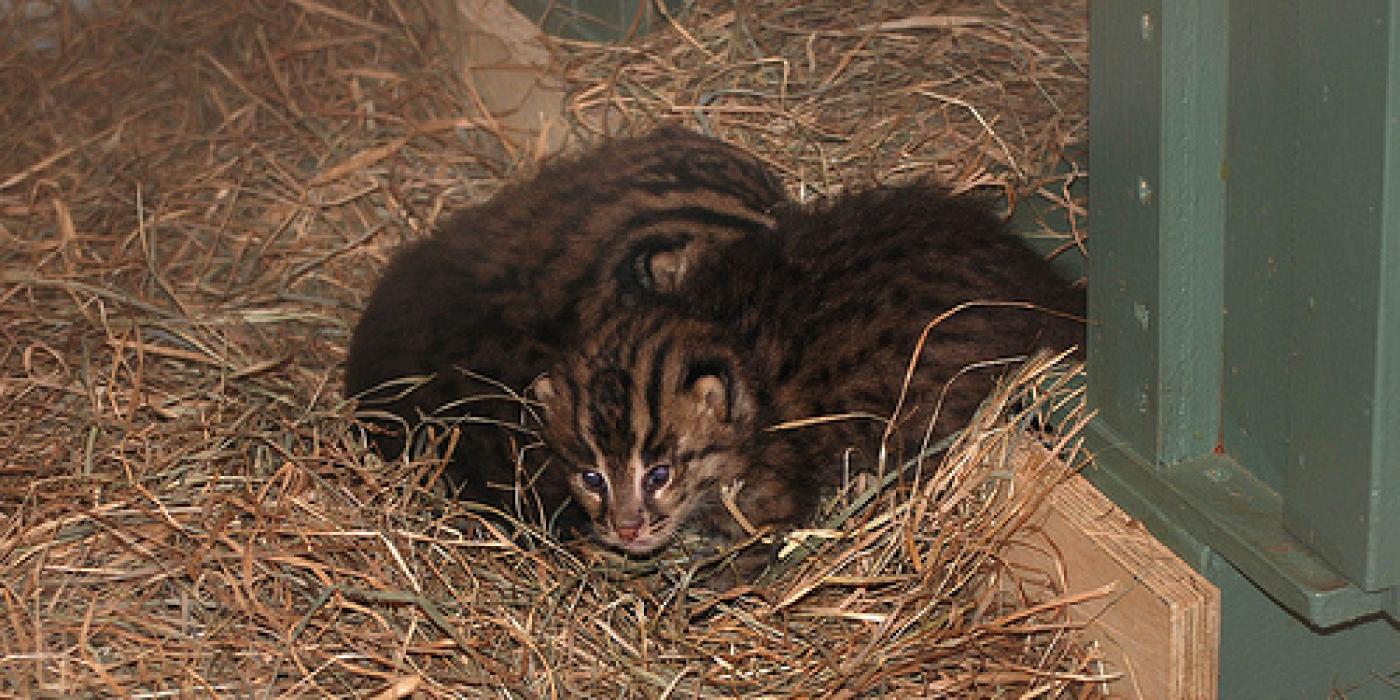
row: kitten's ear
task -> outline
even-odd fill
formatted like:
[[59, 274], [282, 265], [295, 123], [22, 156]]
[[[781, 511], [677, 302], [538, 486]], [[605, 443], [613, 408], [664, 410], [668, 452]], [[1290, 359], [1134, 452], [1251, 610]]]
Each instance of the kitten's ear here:
[[665, 293], [675, 292], [679, 287], [688, 267], [686, 257], [683, 249], [659, 251], [653, 254], [647, 259], [645, 273], [651, 281], [651, 288], [655, 291]]
[[535, 379], [529, 387], [529, 393], [542, 403], [547, 404], [551, 403], [556, 397], [556, 391], [548, 375], [542, 375]]
[[728, 391], [725, 381], [719, 376], [707, 374], [699, 377], [695, 380], [690, 390], [692, 396], [704, 411], [718, 417], [722, 420], [728, 420]]

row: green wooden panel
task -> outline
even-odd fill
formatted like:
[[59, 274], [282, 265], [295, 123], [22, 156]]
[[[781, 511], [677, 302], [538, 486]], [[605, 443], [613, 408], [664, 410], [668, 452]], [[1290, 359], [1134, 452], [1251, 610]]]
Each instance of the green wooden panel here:
[[1320, 628], [1331, 628], [1382, 610], [1400, 618], [1400, 598], [1385, 592], [1366, 592], [1351, 583], [1282, 527], [1283, 499], [1239, 463], [1225, 455], [1212, 454], [1176, 465], [1172, 470], [1155, 469], [1139, 456], [1121, 447], [1123, 441], [1112, 432], [1111, 426], [1099, 421], [1087, 433], [1087, 446], [1096, 456], [1096, 466], [1084, 474], [1120, 507], [1144, 523], [1156, 537], [1200, 571], [1213, 551], [1243, 571], [1279, 605]]
[[1093, 251], [1090, 257], [1090, 326], [1088, 354], [1091, 402], [1131, 450], [1165, 466], [1210, 452], [1218, 442], [1222, 288], [1223, 186], [1222, 180], [1225, 68], [1225, 4], [1210, 0], [1183, 0], [1179, 2], [1121, 1], [1091, 4], [1092, 50], [1090, 115], [1094, 141], [1090, 156]]
[[1285, 301], [1292, 256], [1286, 242], [1296, 217], [1299, 136], [1297, 132], [1297, 42], [1298, 0], [1234, 0], [1230, 3], [1227, 180], [1228, 199], [1225, 256], [1230, 272], [1225, 277], [1224, 369], [1222, 379], [1222, 442], [1226, 452], [1245, 465], [1272, 490], [1281, 489], [1287, 454], [1287, 387], [1289, 338], [1292, 328], [1292, 310]]
[[1333, 629], [1317, 630], [1278, 606], [1229, 563], [1217, 556], [1211, 556], [1202, 572], [1221, 589], [1221, 633], [1219, 699], [1254, 698], [1282, 699], [1297, 698], [1364, 700], [1394, 700], [1397, 696], [1396, 683], [1400, 681], [1400, 627], [1376, 616]]
[[[1396, 359], [1397, 254], [1395, 201], [1378, 193], [1395, 190], [1396, 90], [1384, 81], [1397, 73], [1390, 11], [1400, 0], [1338, 5], [1312, 0], [1232, 0], [1228, 2], [1166, 1], [1091, 3], [1093, 45], [1091, 96], [1091, 213], [1089, 395], [1101, 418], [1090, 433], [1100, 466], [1087, 475], [1189, 561], [1202, 567], [1212, 551], [1227, 559], [1283, 606], [1322, 628], [1397, 607], [1385, 575], [1400, 561], [1395, 442], [1400, 432]], [[1349, 99], [1330, 107], [1335, 123], [1323, 124], [1307, 100], [1305, 70], [1322, 77], [1315, 87], [1347, 87]], [[1366, 168], [1321, 173], [1314, 159], [1367, 164]], [[1329, 304], [1316, 321], [1299, 321], [1300, 304]], [[1329, 247], [1356, 245], [1317, 266], [1312, 262]], [[1325, 461], [1300, 473], [1294, 458], [1310, 461], [1314, 453]], [[1329, 343], [1349, 345], [1341, 356], [1318, 352]], [[1311, 181], [1325, 173], [1330, 183], [1320, 192]], [[1331, 378], [1339, 363], [1346, 365], [1342, 384]], [[1359, 244], [1349, 231], [1359, 223], [1365, 228]], [[1345, 118], [1354, 110], [1368, 110], [1366, 119]], [[1371, 21], [1369, 34], [1348, 26]], [[1361, 139], [1360, 148], [1334, 145]], [[1320, 26], [1331, 34], [1307, 38]], [[1351, 466], [1336, 463], [1348, 452]]]
[[[1107, 422], [1111, 422], [1129, 445], [1144, 454], [1156, 454], [1156, 386], [1157, 346], [1151, 323], [1157, 301], [1158, 212], [1149, 175], [1155, 180], [1159, 170], [1160, 117], [1157, 113], [1160, 91], [1160, 48], [1154, 37], [1142, 37], [1138, 30], [1142, 16], [1160, 16], [1160, 2], [1127, 1], [1091, 4], [1092, 37], [1090, 106], [1092, 137], [1090, 168], [1093, 178], [1089, 207], [1095, 246], [1090, 262], [1089, 314], [1094, 321], [1088, 332], [1087, 362], [1094, 378], [1089, 384], [1089, 398]], [[1139, 195], [1139, 176], [1144, 184]]]
[[1400, 161], [1395, 157], [1400, 131], [1400, 61], [1395, 37], [1400, 16], [1400, 0], [1305, 1], [1301, 4], [1299, 19], [1299, 114], [1300, 152], [1297, 224], [1289, 238], [1296, 272], [1289, 310], [1295, 330], [1288, 399], [1290, 434], [1287, 469], [1283, 487], [1286, 527], [1361, 587], [1370, 591], [1400, 584], [1400, 455], [1394, 448], [1400, 418], [1395, 377], [1400, 331], [1395, 307], [1400, 301], [1400, 219]]
[[[1091, 449], [1113, 455], [1088, 473], [1098, 486], [1125, 510], [1148, 525], [1153, 534], [1221, 589], [1220, 698], [1325, 698], [1334, 687], [1345, 689], [1348, 700], [1392, 697], [1400, 662], [1400, 626], [1373, 612], [1386, 607], [1384, 597], [1360, 592], [1292, 542], [1278, 525], [1281, 502], [1267, 489], [1249, 488], [1250, 473], [1217, 454], [1178, 467], [1165, 479], [1122, 480], [1142, 471], [1124, 470], [1118, 462], [1124, 455], [1112, 452], [1113, 437], [1102, 434], [1102, 424], [1089, 433]], [[1228, 541], [1227, 532], [1259, 537], [1247, 554], [1224, 555], [1203, 544], [1203, 540]], [[1389, 603], [1392, 617], [1400, 610], [1392, 599]]]
[[1382, 178], [1382, 243], [1379, 263], [1381, 276], [1378, 322], [1378, 361], [1373, 462], [1373, 495], [1371, 517], [1374, 553], [1371, 558], [1376, 568], [1373, 583], [1391, 586], [1393, 619], [1400, 621], [1400, 0], [1393, 0], [1389, 7], [1388, 97], [1384, 130], [1385, 156]]
[[1162, 248], [1158, 266], [1163, 272], [1159, 345], [1166, 350], [1162, 359], [1161, 401], [1165, 415], [1160, 422], [1158, 461], [1170, 464], [1208, 454], [1219, 444], [1221, 357], [1222, 352], [1225, 189], [1225, 146], [1228, 43], [1227, 3], [1216, 0], [1178, 0], [1164, 4], [1161, 22], [1163, 69], [1162, 116]]

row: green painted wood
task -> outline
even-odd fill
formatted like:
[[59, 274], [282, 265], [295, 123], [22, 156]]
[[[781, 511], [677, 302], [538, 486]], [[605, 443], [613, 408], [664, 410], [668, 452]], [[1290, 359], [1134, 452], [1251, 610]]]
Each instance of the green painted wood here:
[[1387, 593], [1362, 591], [1283, 528], [1281, 497], [1239, 463], [1223, 455], [1211, 454], [1179, 464], [1167, 471], [1156, 469], [1126, 446], [1102, 420], [1087, 431], [1087, 446], [1095, 456], [1095, 467], [1084, 472], [1088, 479], [1128, 513], [1143, 522], [1158, 539], [1200, 571], [1213, 551], [1243, 571], [1278, 604], [1320, 628], [1332, 627], [1393, 607], [1394, 600]]
[[1382, 277], [1379, 306], [1377, 397], [1372, 471], [1374, 480], [1371, 516], [1374, 553], [1371, 558], [1375, 569], [1373, 583], [1391, 586], [1392, 597], [1390, 612], [1393, 620], [1400, 621], [1400, 1], [1392, 1], [1389, 10], [1388, 100], [1386, 105], [1385, 138], [1385, 161], [1382, 178], [1382, 238], [1380, 268]]
[[1092, 61], [1091, 108], [1091, 201], [1089, 398], [1101, 415], [1092, 432], [1100, 466], [1088, 476], [1187, 559], [1203, 566], [1205, 553], [1218, 552], [1289, 610], [1322, 627], [1397, 608], [1393, 586], [1400, 563], [1400, 309], [1400, 164], [1396, 22], [1400, 0], [1357, 0], [1340, 5], [1319, 0], [1164, 1], [1091, 3]]
[[1157, 460], [1168, 465], [1210, 453], [1219, 442], [1221, 357], [1222, 352], [1225, 189], [1224, 174], [1228, 48], [1227, 3], [1216, 0], [1177, 0], [1164, 4], [1161, 21], [1163, 76], [1161, 104], [1163, 127], [1161, 189], [1162, 215], [1160, 271], [1161, 317], [1158, 327], [1162, 415]]
[[1090, 260], [1090, 328], [1088, 350], [1090, 401], [1134, 451], [1166, 466], [1210, 452], [1218, 440], [1224, 210], [1222, 173], [1223, 149], [1226, 27], [1224, 4], [1211, 0], [1181, 0], [1177, 2], [1121, 1], [1091, 4], [1092, 53], [1090, 115], [1094, 139], [1090, 154], [1093, 251]]
[[1222, 379], [1222, 443], [1225, 450], [1275, 491], [1282, 487], [1288, 435], [1288, 351], [1293, 311], [1286, 303], [1288, 268], [1293, 259], [1286, 241], [1296, 219], [1298, 159], [1297, 40], [1298, 0], [1233, 0], [1230, 5], [1227, 177], [1227, 231], [1224, 252], [1229, 268], [1225, 283], [1224, 369]]
[[1299, 143], [1297, 223], [1288, 239], [1295, 270], [1289, 308], [1294, 330], [1287, 401], [1290, 427], [1287, 467], [1282, 489], [1286, 527], [1361, 587], [1370, 591], [1400, 584], [1400, 452], [1395, 448], [1400, 422], [1400, 384], [1396, 382], [1400, 334], [1396, 306], [1400, 298], [1400, 160], [1396, 156], [1400, 134], [1400, 42], [1395, 39], [1400, 21], [1400, 0], [1304, 1], [1299, 8]]
[[[1094, 38], [1090, 65], [1091, 187], [1089, 210], [1095, 250], [1090, 258], [1089, 316], [1095, 321], [1088, 330], [1087, 362], [1094, 379], [1089, 384], [1089, 401], [1135, 451], [1149, 455], [1156, 454], [1157, 399], [1156, 394], [1157, 345], [1151, 322], [1156, 310], [1158, 277], [1155, 262], [1159, 254], [1157, 201], [1152, 195], [1152, 180], [1159, 172], [1160, 117], [1157, 106], [1161, 92], [1160, 48], [1154, 36], [1143, 37], [1139, 30], [1142, 16], [1160, 16], [1160, 2], [1129, 0], [1091, 4], [1091, 34]], [[1139, 177], [1144, 185], [1139, 195]]]
[[1221, 591], [1221, 637], [1219, 695], [1220, 699], [1251, 698], [1344, 698], [1348, 700], [1395, 700], [1400, 679], [1400, 626], [1375, 616], [1333, 629], [1318, 630], [1280, 608], [1226, 560], [1212, 555], [1202, 571]]
[[[1231, 459], [1215, 455], [1177, 467], [1168, 479], [1158, 478], [1145, 464], [1125, 470], [1123, 462], [1135, 457], [1113, 446], [1120, 443], [1099, 424], [1089, 431], [1087, 445], [1097, 456], [1097, 466], [1084, 472], [1097, 487], [1221, 590], [1220, 698], [1324, 698], [1334, 687], [1346, 690], [1348, 700], [1390, 697], [1400, 671], [1400, 626], [1374, 613], [1389, 606], [1391, 617], [1396, 618], [1396, 598], [1366, 593], [1338, 577], [1329, 566], [1295, 541], [1281, 526], [1281, 499]], [[1218, 552], [1197, 537], [1224, 543]], [[1240, 572], [1239, 561], [1253, 565], [1248, 577]], [[1299, 581], [1312, 581], [1312, 587], [1298, 585]]]

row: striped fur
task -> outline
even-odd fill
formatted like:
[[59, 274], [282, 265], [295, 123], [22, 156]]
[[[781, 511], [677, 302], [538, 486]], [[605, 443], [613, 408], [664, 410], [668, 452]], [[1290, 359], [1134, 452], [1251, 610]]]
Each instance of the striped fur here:
[[[654, 295], [674, 291], [689, 270], [714, 247], [741, 237], [765, 234], [773, 224], [771, 209], [787, 201], [777, 181], [757, 159], [719, 141], [679, 129], [662, 129], [646, 136], [609, 141], [577, 157], [550, 162], [532, 178], [508, 185], [489, 201], [458, 214], [431, 237], [407, 245], [396, 254], [368, 302], [350, 343], [346, 377], [346, 394], [360, 397], [385, 455], [397, 455], [404, 446], [405, 431], [426, 416], [463, 421], [451, 473], [463, 496], [507, 507], [514, 507], [519, 449], [530, 439], [524, 432], [478, 423], [485, 420], [519, 425], [524, 409], [510, 393], [519, 391], [550, 366], [577, 333], [622, 308], [643, 304]], [[554, 509], [567, 493], [545, 481], [540, 489], [545, 511]], [[424, 377], [428, 381], [406, 395], [385, 383], [403, 377]]]
[[[1008, 235], [985, 201], [921, 184], [846, 194], [827, 204], [780, 211], [776, 235], [744, 237], [716, 251], [697, 266], [674, 293], [648, 307], [621, 311], [589, 333], [542, 384], [545, 440], [567, 465], [566, 480], [594, 519], [595, 531], [613, 545], [641, 554], [661, 547], [684, 521], [732, 538], [743, 532], [719, 503], [719, 486], [742, 480], [736, 503], [753, 525], [791, 526], [810, 516], [820, 490], [840, 483], [843, 462], [872, 465], [886, 424], [869, 418], [854, 418], [780, 431], [770, 427], [809, 418], [847, 414], [888, 417], [894, 406], [920, 332], [929, 320], [967, 300], [1029, 301], [1070, 313], [1082, 313], [1083, 294], [1055, 277], [1048, 265]], [[936, 413], [935, 438], [965, 423], [992, 386], [996, 370], [961, 371], [974, 363], [1020, 355], [1041, 346], [1065, 347], [1081, 342], [1081, 324], [1033, 311], [1005, 307], [971, 309], [954, 315], [931, 333], [913, 380], [903, 419], [911, 428], [903, 433], [917, 442]], [[645, 477], [657, 464], [670, 467], [670, 479], [658, 488]], [[722, 398], [696, 395], [695, 386], [718, 387]]]
[[[545, 438], [567, 465], [565, 476], [577, 499], [593, 519], [594, 534], [604, 542], [635, 554], [647, 554], [666, 544], [675, 532], [697, 510], [707, 514], [718, 514], [717, 485], [732, 481], [744, 472], [754, 430], [755, 406], [746, 384], [730, 373], [741, 361], [726, 344], [717, 342], [709, 325], [677, 318], [656, 309], [639, 309], [601, 324], [590, 342], [569, 357], [566, 365], [535, 384], [535, 391], [548, 409]], [[659, 470], [665, 470], [665, 478], [655, 478]]]

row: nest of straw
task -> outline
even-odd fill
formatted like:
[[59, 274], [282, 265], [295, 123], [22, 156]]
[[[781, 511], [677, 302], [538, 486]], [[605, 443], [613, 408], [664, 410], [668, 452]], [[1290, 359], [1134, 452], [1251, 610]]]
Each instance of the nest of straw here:
[[561, 42], [568, 94], [566, 113], [576, 131], [591, 135], [643, 131], [657, 121], [680, 121], [748, 148], [785, 176], [799, 199], [849, 187], [932, 175], [958, 189], [994, 188], [1004, 193], [1013, 209], [1023, 197], [1035, 197], [1070, 221], [1067, 229], [1042, 231], [1084, 250], [1079, 221], [1084, 212], [1069, 188], [1084, 175], [1081, 166], [1087, 141], [1087, 5], [1081, 0], [1034, 2], [914, 0], [859, 4], [831, 1], [755, 0], [741, 3], [697, 3], [678, 17], [666, 12], [664, 3], [655, 4], [663, 29], [619, 45]]
[[[348, 330], [393, 246], [429, 231], [444, 211], [487, 196], [531, 161], [509, 145], [481, 146], [492, 130], [450, 65], [427, 8], [410, 0], [274, 1], [239, 3], [109, 0], [79, 12], [67, 2], [13, 2], [0, 9], [0, 608], [0, 693], [20, 695], [320, 694], [380, 697], [478, 695], [525, 697], [1094, 695], [1100, 672], [1065, 615], [1075, 598], [1029, 595], [1000, 555], [1043, 493], [1014, 484], [1053, 484], [1078, 460], [1073, 441], [1059, 440], [1025, 458], [1027, 423], [1038, 410], [1074, 411], [1067, 376], [1040, 361], [1014, 375], [942, 460], [854, 486], [835, 500], [825, 528], [804, 533], [776, 573], [758, 585], [717, 592], [691, 585], [689, 563], [667, 560], [640, 574], [602, 565], [599, 551], [511, 529], [422, 485], [440, 467], [431, 460], [386, 462], [370, 453], [338, 388]], [[681, 119], [749, 146], [781, 168], [797, 193], [929, 170], [965, 187], [992, 183], [1018, 195], [1060, 193], [1075, 171], [1060, 162], [1083, 135], [1084, 18], [1078, 3], [891, 3], [861, 15], [836, 2], [700, 7], [627, 47], [560, 44], [578, 132], [632, 130], [658, 119]]]

